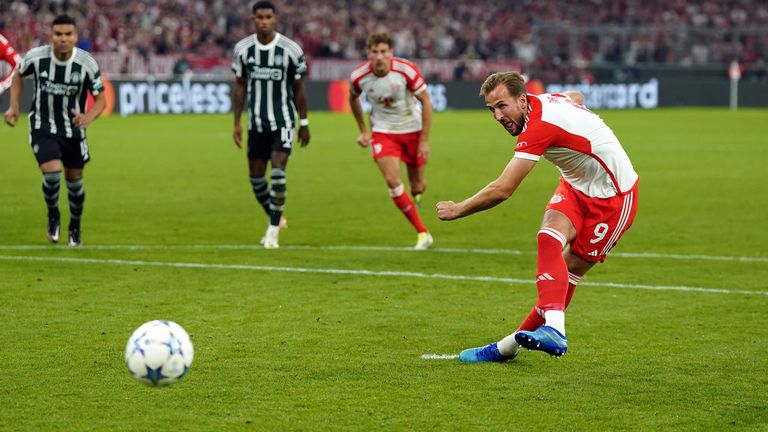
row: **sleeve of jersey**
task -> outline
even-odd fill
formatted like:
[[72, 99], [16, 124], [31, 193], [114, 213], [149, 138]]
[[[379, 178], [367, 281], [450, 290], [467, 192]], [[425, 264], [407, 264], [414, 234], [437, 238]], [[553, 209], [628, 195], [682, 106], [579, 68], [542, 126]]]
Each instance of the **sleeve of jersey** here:
[[92, 95], [95, 96], [103, 92], [104, 90], [104, 86], [102, 78], [100, 74], [100, 70], [97, 67], [92, 73], [92, 77], [90, 81], [89, 89]]
[[23, 76], [27, 76], [33, 74], [35, 70], [34, 66], [34, 62], [31, 57], [31, 53], [29, 51], [21, 60], [19, 63], [19, 73]]
[[362, 94], [362, 90], [359, 84], [360, 79], [354, 80], [350, 77], [349, 86], [350, 91], [351, 95], [356, 96]]
[[413, 67], [414, 72], [415, 70], [415, 74], [412, 79], [409, 75], [407, 80], [408, 89], [415, 95], [420, 93], [426, 90], [427, 86], [426, 82], [423, 77], [419, 69], [414, 66]]
[[236, 77], [241, 78], [239, 77], [243, 77], [243, 71], [242, 62], [239, 51], [235, 51], [233, 55], [233, 60], [231, 65], [231, 69]]
[[11, 69], [15, 68], [20, 62], [21, 58], [16, 52], [12, 46], [8, 45], [4, 48], [0, 47], [0, 51], [4, 51], [0, 57], [0, 58], [6, 62], [11, 66]]
[[294, 62], [293, 79], [296, 80], [300, 79], [306, 75], [308, 68], [305, 56], [302, 51], [299, 51], [295, 59], [293, 59]]
[[2, 50], [6, 51], [0, 57], [9, 64], [10, 64], [11, 68], [8, 74], [0, 80], [0, 93], [1, 93], [11, 87], [13, 76], [16, 68], [21, 61], [20, 57], [11, 46], [7, 46], [4, 48], [0, 46], [0, 51]]
[[535, 161], [538, 161], [552, 142], [552, 134], [548, 132], [546, 126], [543, 126], [533, 129], [529, 126], [527, 130], [519, 135], [515, 150], [514, 157], [524, 159]]

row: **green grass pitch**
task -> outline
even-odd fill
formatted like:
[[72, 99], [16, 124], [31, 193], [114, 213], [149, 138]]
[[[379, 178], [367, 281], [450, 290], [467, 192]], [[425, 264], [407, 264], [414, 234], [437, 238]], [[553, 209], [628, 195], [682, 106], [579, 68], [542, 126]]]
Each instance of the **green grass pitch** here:
[[[765, 330], [768, 305], [768, 194], [765, 186], [768, 146], [765, 110], [661, 109], [652, 111], [601, 112], [627, 150], [641, 176], [639, 212], [635, 222], [606, 263], [595, 267], [577, 290], [567, 318], [570, 350], [562, 360], [527, 351], [508, 364], [464, 365], [453, 359], [422, 359], [423, 354], [449, 355], [499, 339], [514, 330], [535, 301], [535, 238], [544, 206], [558, 182], [556, 169], [543, 160], [510, 200], [487, 212], [449, 223], [437, 220], [433, 206], [439, 199], [463, 200], [496, 177], [513, 154], [514, 140], [484, 112], [449, 112], [435, 115], [426, 197], [421, 212], [436, 241], [433, 251], [409, 251], [417, 237], [393, 204], [368, 151], [357, 147], [352, 116], [311, 113], [311, 146], [296, 149], [288, 167], [287, 227], [277, 251], [257, 247], [267, 221], [251, 194], [244, 153], [231, 144], [231, 116], [146, 116], [101, 118], [88, 130], [92, 159], [85, 172], [86, 206], [83, 222], [83, 248], [47, 245], [40, 177], [28, 144], [26, 119], [15, 129], [0, 127], [0, 399], [0, 430], [185, 430], [749, 430], [768, 429], [768, 339]], [[150, 319], [174, 319], [190, 333], [197, 353], [190, 372], [181, 382], [167, 388], [149, 388], [131, 379], [122, 360], [126, 339], [137, 326]], [[59, 200], [67, 227], [66, 189]]]

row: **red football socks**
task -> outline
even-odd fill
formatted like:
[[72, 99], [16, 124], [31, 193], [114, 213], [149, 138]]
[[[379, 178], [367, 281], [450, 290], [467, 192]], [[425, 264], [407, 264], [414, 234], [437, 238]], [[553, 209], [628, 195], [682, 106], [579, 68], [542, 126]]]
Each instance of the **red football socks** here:
[[562, 250], [565, 244], [565, 236], [552, 228], [542, 228], [538, 234], [537, 278], [536, 283], [538, 294], [537, 307], [542, 310], [564, 310], [567, 296], [569, 279], [567, 266], [562, 255]]
[[403, 213], [414, 227], [418, 233], [426, 232], [428, 231], [422, 222], [415, 205], [411, 197], [407, 193], [403, 192], [398, 196], [392, 198], [395, 204]]

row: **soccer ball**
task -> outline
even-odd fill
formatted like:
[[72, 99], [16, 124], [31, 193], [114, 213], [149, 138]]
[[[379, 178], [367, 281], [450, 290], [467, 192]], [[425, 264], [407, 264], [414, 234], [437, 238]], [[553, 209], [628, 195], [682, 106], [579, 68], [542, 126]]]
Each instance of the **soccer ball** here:
[[127, 367], [133, 377], [137, 380], [152, 386], [167, 385], [177, 382], [187, 373], [193, 359], [194, 352], [192, 343], [188, 334], [183, 328], [174, 322], [162, 320], [154, 320], [141, 325], [130, 337], [126, 345], [125, 358]]

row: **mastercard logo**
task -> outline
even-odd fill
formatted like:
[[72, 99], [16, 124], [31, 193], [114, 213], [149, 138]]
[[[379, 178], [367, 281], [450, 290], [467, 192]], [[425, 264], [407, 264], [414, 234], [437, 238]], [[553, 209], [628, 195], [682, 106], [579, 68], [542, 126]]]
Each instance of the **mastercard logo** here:
[[[102, 117], [108, 117], [112, 112], [114, 108], [115, 104], [115, 95], [113, 86], [110, 80], [106, 78], [106, 76], [102, 75], [102, 80], [104, 87], [104, 93], [106, 100], [106, 104], [104, 109], [100, 115]], [[94, 101], [93, 95], [89, 92], [87, 97], [86, 106], [86, 111], [90, 109], [93, 105]]]

